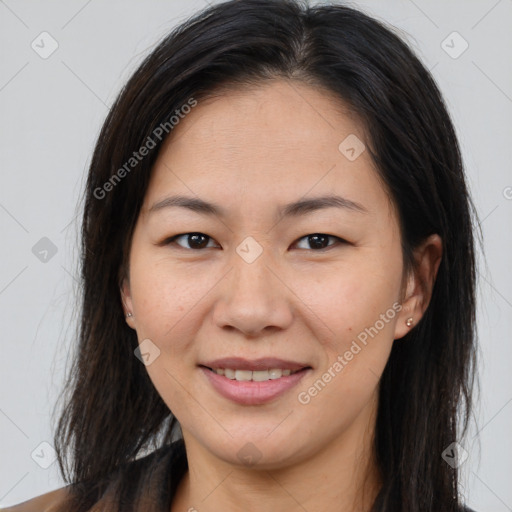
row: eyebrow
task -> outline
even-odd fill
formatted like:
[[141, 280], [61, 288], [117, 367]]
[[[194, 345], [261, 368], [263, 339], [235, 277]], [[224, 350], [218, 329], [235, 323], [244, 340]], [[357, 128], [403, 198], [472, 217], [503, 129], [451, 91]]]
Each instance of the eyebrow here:
[[[296, 217], [305, 215], [320, 210], [328, 208], [340, 208], [362, 213], [368, 213], [367, 209], [359, 203], [337, 195], [327, 195], [319, 197], [306, 199], [301, 199], [278, 208], [278, 217]], [[197, 198], [179, 195], [167, 197], [153, 204], [149, 209], [149, 213], [157, 212], [167, 208], [178, 207], [184, 208], [203, 215], [226, 217], [226, 210], [220, 206]]]

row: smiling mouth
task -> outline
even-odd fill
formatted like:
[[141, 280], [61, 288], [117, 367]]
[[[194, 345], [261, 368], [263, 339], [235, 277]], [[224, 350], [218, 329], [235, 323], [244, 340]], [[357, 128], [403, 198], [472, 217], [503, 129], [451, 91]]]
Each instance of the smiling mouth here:
[[242, 381], [247, 381], [262, 382], [279, 379], [283, 377], [287, 377], [311, 368], [312, 367], [306, 367], [295, 370], [275, 368], [260, 370], [253, 370], [255, 371], [227, 368], [211, 368], [206, 366], [202, 366], [213, 373], [223, 376], [231, 380]]

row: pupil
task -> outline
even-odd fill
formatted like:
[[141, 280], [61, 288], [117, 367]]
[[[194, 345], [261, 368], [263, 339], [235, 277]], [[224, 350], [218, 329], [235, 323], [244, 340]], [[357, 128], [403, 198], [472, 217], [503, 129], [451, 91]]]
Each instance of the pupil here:
[[[198, 234], [197, 233], [189, 235], [189, 241], [191, 246], [198, 247], [202, 247], [207, 245], [207, 243], [206, 236], [202, 234]], [[202, 243], [201, 241], [202, 238]]]
[[309, 240], [311, 248], [317, 248], [317, 249], [326, 247], [327, 238], [325, 235], [317, 234], [309, 236]]

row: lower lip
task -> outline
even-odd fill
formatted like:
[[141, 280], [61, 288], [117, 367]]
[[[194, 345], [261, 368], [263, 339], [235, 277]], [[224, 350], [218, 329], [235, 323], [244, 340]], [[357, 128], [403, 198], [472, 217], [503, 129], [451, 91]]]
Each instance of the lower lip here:
[[232, 380], [224, 376], [218, 374], [204, 367], [200, 367], [201, 371], [205, 374], [209, 381], [220, 395], [237, 403], [245, 405], [257, 405], [266, 403], [278, 397], [296, 385], [311, 368], [301, 370], [291, 375], [265, 381], [242, 381]]

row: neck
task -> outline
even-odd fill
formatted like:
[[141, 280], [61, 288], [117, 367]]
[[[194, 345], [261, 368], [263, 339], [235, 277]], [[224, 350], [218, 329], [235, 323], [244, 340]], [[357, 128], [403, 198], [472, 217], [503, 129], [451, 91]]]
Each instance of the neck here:
[[300, 512], [318, 510], [325, 512], [369, 512], [381, 486], [381, 478], [374, 458], [373, 441], [375, 408], [369, 406], [369, 414], [362, 414], [346, 432], [323, 447], [313, 455], [294, 465], [275, 469], [260, 469], [231, 464], [215, 456], [193, 438], [184, 432], [189, 470], [179, 484], [170, 512], [216, 512], [220, 510], [231, 512], [242, 510], [249, 512], [271, 511], [276, 512]]

